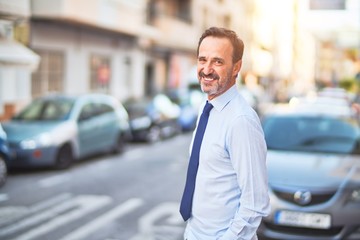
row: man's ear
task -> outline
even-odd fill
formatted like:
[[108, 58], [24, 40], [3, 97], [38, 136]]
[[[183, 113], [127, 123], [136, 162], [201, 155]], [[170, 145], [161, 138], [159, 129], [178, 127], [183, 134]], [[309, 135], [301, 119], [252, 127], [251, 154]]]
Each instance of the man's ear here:
[[242, 64], [242, 60], [241, 59], [235, 63], [234, 66], [232, 75], [234, 76], [238, 76], [237, 75], [239, 72], [241, 68]]

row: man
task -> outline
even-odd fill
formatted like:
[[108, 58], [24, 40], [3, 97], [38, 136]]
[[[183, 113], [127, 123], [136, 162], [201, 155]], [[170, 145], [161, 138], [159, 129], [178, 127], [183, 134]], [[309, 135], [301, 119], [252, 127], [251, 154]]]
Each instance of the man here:
[[[241, 96], [237, 90], [236, 79], [241, 67], [244, 46], [242, 40], [238, 38], [235, 32], [222, 28], [213, 27], [206, 30], [200, 38], [197, 51], [198, 58], [197, 74], [202, 91], [207, 94], [207, 101], [212, 108], [208, 114], [207, 124], [202, 122], [201, 116], [192, 142], [192, 150], [184, 193], [180, 207], [180, 212], [187, 224], [183, 239], [190, 240], [222, 240], [257, 239], [256, 232], [263, 216], [267, 215], [270, 209], [267, 182], [266, 159], [266, 145], [259, 119], [256, 113]], [[197, 129], [201, 127], [206, 130], [199, 144]], [[194, 152], [195, 145], [200, 145], [197, 156], [193, 158]], [[190, 187], [193, 178], [194, 188]]]

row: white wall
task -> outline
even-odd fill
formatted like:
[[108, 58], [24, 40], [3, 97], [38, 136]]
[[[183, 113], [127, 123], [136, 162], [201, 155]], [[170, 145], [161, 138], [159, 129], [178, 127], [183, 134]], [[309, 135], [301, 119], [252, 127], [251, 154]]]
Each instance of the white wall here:
[[11, 67], [0, 66], [0, 116], [5, 113], [4, 110], [4, 104], [14, 104], [16, 111], [31, 100], [31, 88], [30, 84], [31, 78], [31, 71], [25, 68]]
[[[111, 78], [110, 93], [121, 100], [133, 95], [141, 95], [143, 91], [144, 69], [144, 53], [136, 48], [130, 40], [130, 37], [123, 41], [117, 34], [112, 37], [102, 32], [88, 31], [75, 27], [70, 27], [56, 26], [51, 24], [35, 23], [32, 27], [32, 35], [31, 48], [37, 49], [59, 50], [65, 52], [65, 80], [64, 85], [66, 93], [77, 94], [85, 93], [89, 91], [89, 79], [90, 81], [89, 63], [91, 54], [99, 54], [111, 57]], [[125, 57], [130, 57], [133, 65], [131, 70], [133, 78], [131, 82], [131, 89], [126, 88], [125, 69]]]

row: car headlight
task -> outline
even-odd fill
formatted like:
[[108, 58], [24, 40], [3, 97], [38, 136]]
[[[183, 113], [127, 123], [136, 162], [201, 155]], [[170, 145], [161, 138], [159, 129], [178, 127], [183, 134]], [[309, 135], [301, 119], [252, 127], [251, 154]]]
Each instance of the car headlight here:
[[356, 202], [360, 202], [360, 189], [355, 189], [357, 190], [353, 190], [350, 197], [350, 201]]
[[20, 147], [23, 149], [33, 149], [41, 147], [46, 147], [52, 144], [52, 142], [51, 138], [49, 134], [45, 133], [46, 134], [42, 134], [36, 138], [32, 139], [27, 139], [20, 142]]

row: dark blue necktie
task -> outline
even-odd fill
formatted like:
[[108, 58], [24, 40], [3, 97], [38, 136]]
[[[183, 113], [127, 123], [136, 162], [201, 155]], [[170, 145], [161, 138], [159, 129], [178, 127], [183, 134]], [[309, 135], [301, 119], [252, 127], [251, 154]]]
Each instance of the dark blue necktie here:
[[206, 127], [208, 121], [209, 113], [213, 106], [207, 102], [200, 117], [199, 123], [196, 132], [193, 145], [189, 163], [188, 167], [187, 176], [185, 187], [180, 206], [180, 212], [184, 220], [185, 221], [189, 219], [191, 214], [192, 202], [195, 185], [196, 176], [198, 168], [199, 162], [199, 157], [200, 149], [204, 134]]

